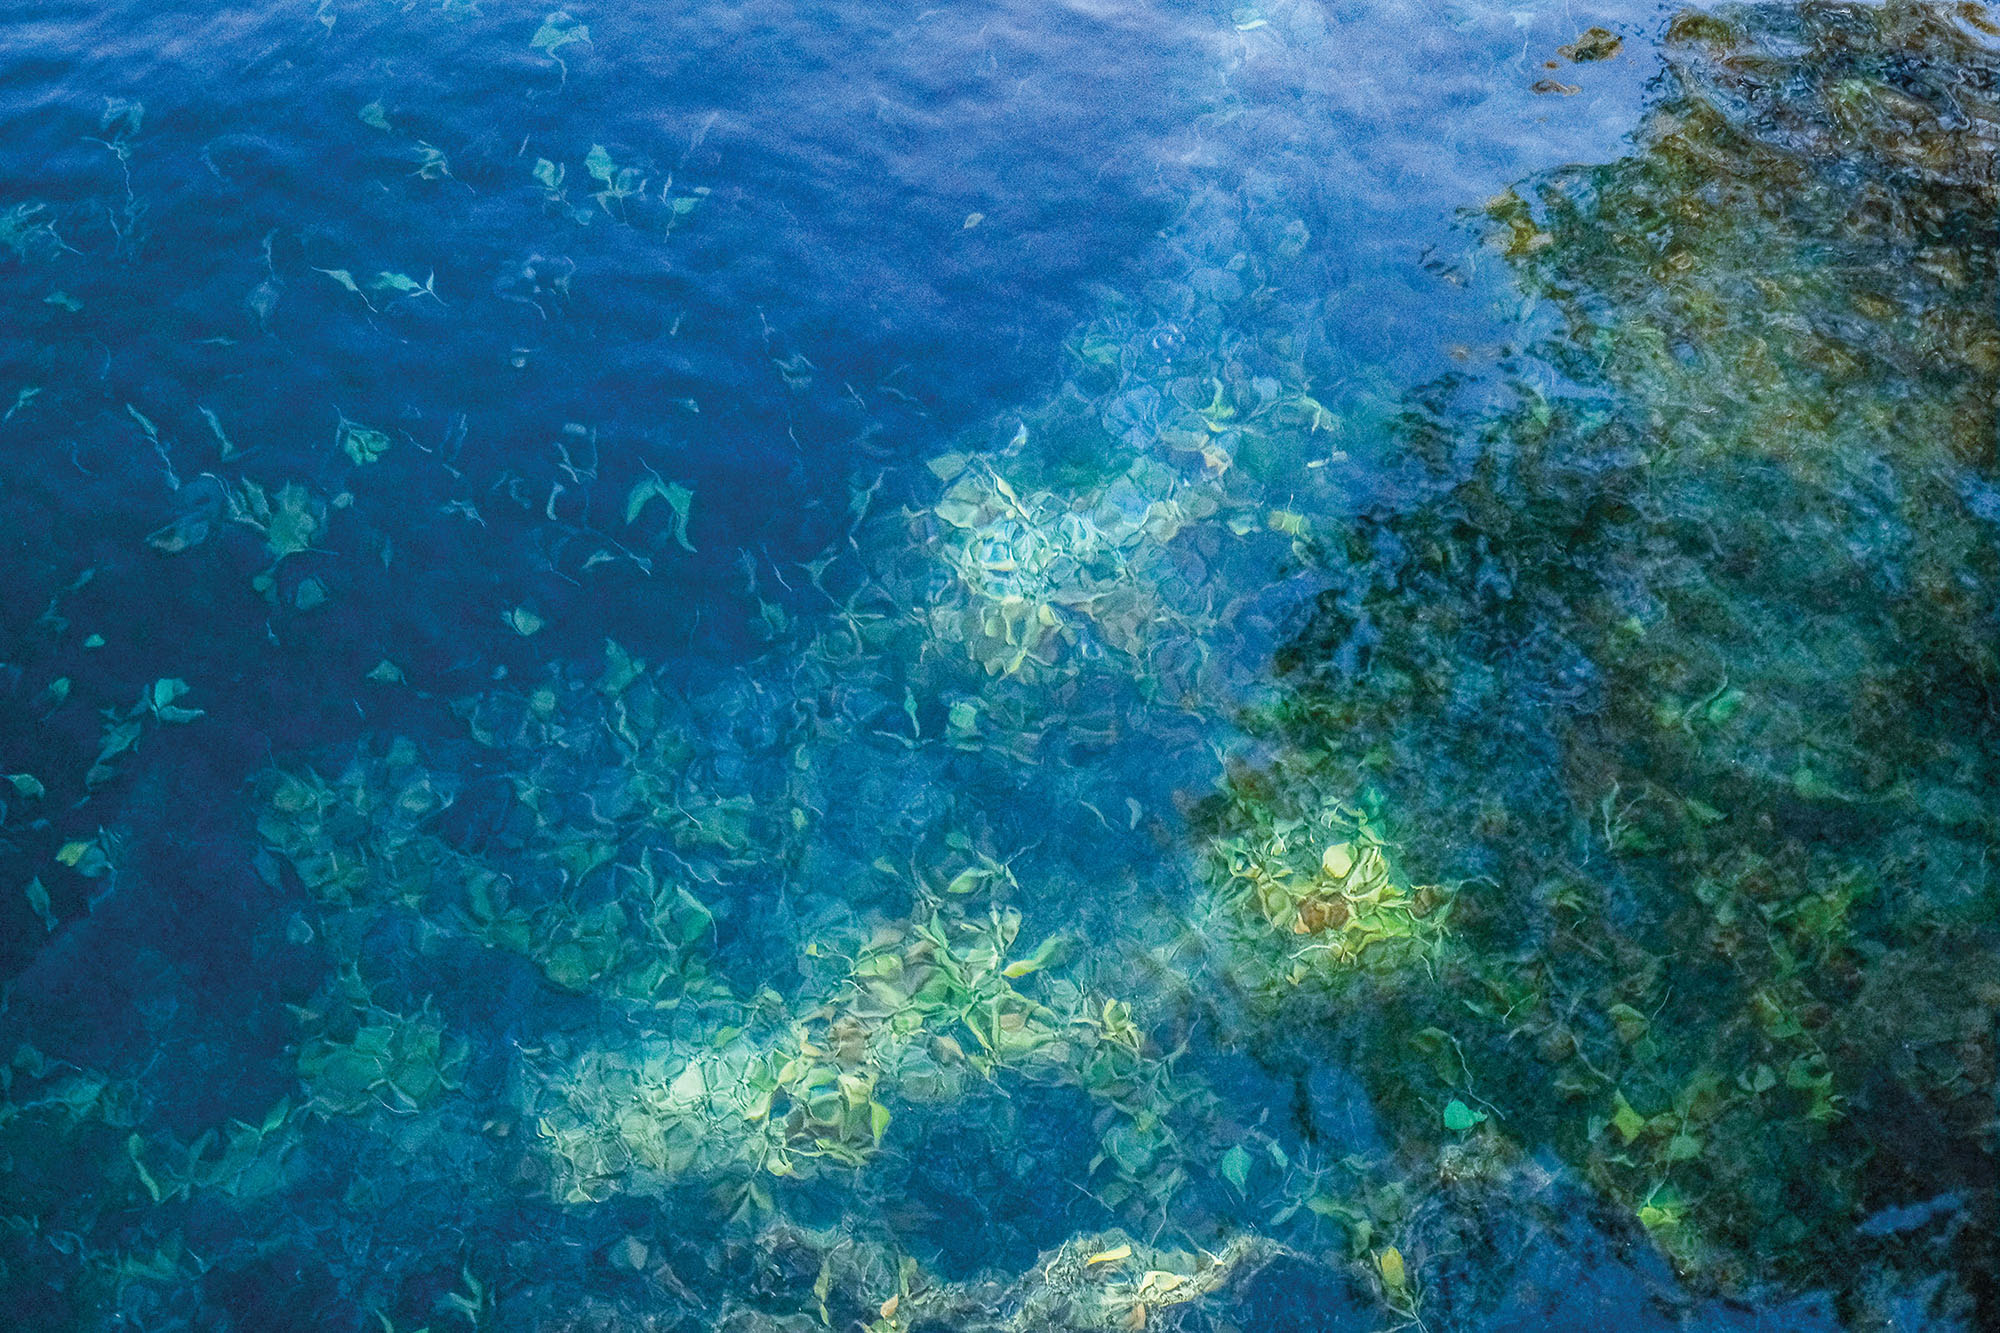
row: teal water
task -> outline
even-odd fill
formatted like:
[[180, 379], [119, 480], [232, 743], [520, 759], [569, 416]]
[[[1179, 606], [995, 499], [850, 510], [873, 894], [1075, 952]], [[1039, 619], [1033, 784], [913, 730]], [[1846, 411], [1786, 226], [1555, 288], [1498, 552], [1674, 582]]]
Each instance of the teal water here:
[[5, 16], [1, 224], [0, 787], [0, 1326], [28, 1329], [1047, 1329], [1984, 1328], [1999, 1309], [2000, 935], [1991, 860], [2000, 829], [2000, 315], [1995, 286], [1996, 18], [1985, 5], [1089, 5], [537, 7], [330, 0], [278, 7], [35, 5]]

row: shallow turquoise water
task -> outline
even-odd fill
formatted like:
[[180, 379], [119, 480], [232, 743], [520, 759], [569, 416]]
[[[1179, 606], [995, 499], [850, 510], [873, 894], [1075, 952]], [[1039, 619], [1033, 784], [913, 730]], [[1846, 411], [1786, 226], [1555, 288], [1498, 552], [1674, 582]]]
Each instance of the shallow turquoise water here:
[[1703, 20], [1656, 5], [876, 5], [539, 8], [325, 2], [278, 7], [42, 6], [10, 17], [0, 87], [10, 169], [0, 211], [4, 695], [7, 1032], [0, 1286], [18, 1328], [1360, 1329], [1978, 1327], [1993, 1312], [1996, 742], [1994, 55], [1984, 7], [1765, 6]]

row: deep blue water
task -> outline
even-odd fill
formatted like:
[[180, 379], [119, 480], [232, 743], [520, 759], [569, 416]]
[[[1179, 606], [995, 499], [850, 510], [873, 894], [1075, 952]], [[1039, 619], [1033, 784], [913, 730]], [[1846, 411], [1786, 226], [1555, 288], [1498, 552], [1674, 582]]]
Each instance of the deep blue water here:
[[[1565, 394], [1575, 367], [1521, 355], [1565, 327], [1471, 226], [1498, 193], [1560, 166], [1618, 160], [1661, 90], [1662, 5], [1330, 3], [574, 4], [349, 0], [235, 6], [39, 2], [0, 14], [0, 411], [0, 768], [19, 774], [0, 827], [0, 956], [14, 1074], [0, 1325], [25, 1328], [974, 1328], [982, 1300], [1025, 1327], [1115, 1327], [1097, 1306], [1042, 1308], [1025, 1292], [1059, 1246], [1073, 1267], [1128, 1234], [1175, 1285], [1199, 1279], [1163, 1255], [1241, 1246], [1212, 1298], [1131, 1297], [1162, 1328], [1835, 1328], [1838, 1276], [1715, 1275], [1652, 1243], [1617, 1195], [1525, 1128], [1486, 1207], [1373, 1202], [1375, 1231], [1300, 1206], [1346, 1156], [1412, 1200], [1443, 1171], [1378, 1122], [1377, 1087], [1339, 1020], [1243, 1017], [1243, 998], [1160, 932], [1188, 925], [1218, 778], [1283, 748], [1242, 712], [1275, 707], [1273, 657], [1340, 564], [1284, 525], [1412, 512], [1436, 487], [1410, 460], [1411, 404], [1433, 390], [1476, 415], [1520, 388]], [[1138, 1096], [999, 1060], [977, 1091], [921, 1097], [905, 1064], [861, 1062], [890, 1128], [798, 1178], [696, 1164], [647, 1181], [608, 1168], [582, 1195], [533, 1143], [593, 1051], [729, 1051], [848, 993], [835, 962], [921, 918], [929, 902], [966, 930], [1018, 911], [1021, 959], [1054, 932], [1072, 944], [1012, 978], [1070, 1026], [1128, 993], [1160, 1088], [1187, 1073], [1176, 1148], [1127, 1174], [1189, 1181], [1143, 1207], [1096, 1198]], [[1166, 589], [1136, 613], [1134, 671], [1085, 665], [939, 677], [979, 635], [957, 628], [945, 455], [987, 454], [1022, 480], [980, 522], [1031, 527], [1035, 495], [1084, 496], [1104, 529], [1124, 446], [1174, 472], [1175, 529], [1118, 573]], [[714, 919], [679, 945], [728, 991], [637, 1002], [609, 963], [577, 981], [548, 939], [506, 946], [458, 898], [478, 862], [554, 912], [641, 901], [605, 867], [642, 852]], [[445, 870], [381, 869], [352, 902], [321, 895], [266, 827], [277, 772], [337, 775], [409, 737], [428, 772], [410, 826], [454, 850]], [[346, 1106], [312, 1061], [371, 1022], [345, 974], [464, 1047], [448, 1091]], [[270, 1177], [254, 1187], [157, 1165], [208, 1130], [260, 1119], [283, 1098]], [[1211, 413], [1219, 463], [1167, 432], [1259, 379], [1317, 406], [1261, 447]], [[629, 733], [601, 687], [609, 639], [644, 662], [663, 702]], [[381, 855], [405, 772], [356, 777]], [[35, 1101], [66, 1069], [113, 1087], [64, 1119]], [[627, 772], [684, 783], [641, 818], [615, 808]], [[599, 864], [533, 840], [613, 829]], [[1558, 57], [1591, 24], [1623, 38], [1609, 59]], [[744, 820], [740, 839], [703, 831], [697, 798]], [[918, 630], [863, 642], [856, 615]], [[875, 1246], [847, 1272], [842, 1227]], [[1433, 1217], [1485, 1236], [1453, 1251]]]
[[[849, 479], [881, 477], [889, 504], [930, 482], [919, 462], [967, 432], [1000, 432], [1062, 372], [1061, 341], [1095, 312], [1107, 287], [1138, 286], [1162, 268], [1160, 232], [1202, 186], [1283, 200], [1312, 227], [1308, 273], [1330, 375], [1383, 397], [1451, 365], [1445, 347], [1502, 336], [1487, 304], [1423, 272], [1427, 247], [1452, 244], [1453, 212], [1534, 169], [1610, 151], [1630, 122], [1645, 69], [1636, 58], [1594, 68], [1588, 96], [1554, 101], [1527, 91], [1528, 53], [1565, 37], [1560, 13], [1306, 9], [1246, 33], [1201, 6], [705, 12], [577, 14], [592, 35], [548, 57], [530, 46], [546, 10], [456, 6], [193, 11], [43, 6], [15, 19], [5, 80], [11, 200], [50, 225], [10, 262], [6, 385], [36, 390], [6, 427], [16, 443], [4, 499], [17, 576], [6, 581], [12, 721], [54, 770], [88, 768], [103, 707], [123, 707], [156, 677], [188, 679], [209, 719], [176, 760], [182, 822], [233, 821], [230, 793], [260, 763], [371, 729], [442, 726], [438, 708], [360, 683], [386, 657], [423, 693], [448, 695], [548, 657], [594, 654], [605, 637], [714, 670], [748, 654], [738, 560], [810, 560], [845, 526]], [[205, 409], [231, 441], [233, 467], [271, 491], [295, 479], [334, 506], [312, 552], [282, 565], [273, 608], [247, 586], [270, 559], [255, 533], [216, 517], [202, 545], [165, 559], [144, 540], [184, 516], [221, 513], [222, 447]], [[649, 468], [693, 488], [692, 553], [619, 547], [623, 499]], [[647, 182], [643, 198], [598, 203], [584, 158], [598, 143]], [[387, 432], [394, 446], [359, 469], [336, 446], [343, 419]], [[325, 272], [408, 275], [431, 291], [354, 293]], [[204, 936], [237, 916], [224, 889], [196, 913]], [[500, 616], [531, 603], [549, 628], [525, 642]], [[73, 680], [72, 702], [51, 713], [37, 697], [51, 677]], [[566, 172], [561, 205], [532, 175], [544, 156]], [[285, 604], [307, 578], [328, 591], [310, 612]], [[35, 622], [54, 603], [73, 630], [53, 636]]]

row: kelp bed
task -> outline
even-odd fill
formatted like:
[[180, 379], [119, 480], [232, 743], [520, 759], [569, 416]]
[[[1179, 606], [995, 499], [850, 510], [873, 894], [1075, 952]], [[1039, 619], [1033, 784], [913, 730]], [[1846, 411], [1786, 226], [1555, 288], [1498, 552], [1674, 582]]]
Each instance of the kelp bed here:
[[[343, 752], [278, 758], [244, 826], [283, 946], [316, 959], [317, 988], [294, 996], [288, 1094], [186, 1133], [152, 1113], [152, 1070], [81, 1069], [23, 1039], [4, 1068], [5, 1282], [41, 1327], [203, 1327], [309, 1308], [314, 1326], [803, 1330], [1479, 1328], [1563, 1310], [1598, 1327], [1663, 1301], [1705, 1328], [1744, 1319], [1714, 1297], [1784, 1308], [1802, 1326], [1981, 1328], [2000, 1316], [1996, 1191], [2000, 610], [1995, 31], [1983, 6], [1802, 4], [1685, 12], [1669, 21], [1648, 114], [1625, 157], [1530, 180], [1465, 213], [1476, 244], [1451, 277], [1525, 294], [1520, 342], [1484, 366], [1390, 399], [1368, 384], [1333, 395], [1311, 303], [1324, 276], [1307, 223], [1255, 188], [1202, 190], [1165, 235], [1166, 268], [1073, 336], [1061, 391], [942, 453], [903, 495], [858, 475], [840, 538], [801, 569], [744, 564], [745, 617], [766, 646], [740, 670], [693, 675], [605, 646], [447, 699], [456, 739], [371, 736]], [[323, 499], [245, 482], [152, 539], [168, 551], [231, 519], [260, 532], [275, 570], [329, 520]], [[200, 718], [167, 679], [108, 723], [91, 788], [145, 735]], [[625, 497], [624, 526], [686, 549], [693, 493], [654, 475]], [[46, 875], [115, 876], [114, 834], [65, 841]], [[1400, 481], [1357, 512], [1342, 493], [1349, 452], [1370, 449]], [[388, 438], [344, 422], [341, 444], [361, 467]], [[5, 237], [24, 258], [43, 242], [24, 214]], [[1543, 1286], [1599, 1293], [1583, 1315]]]

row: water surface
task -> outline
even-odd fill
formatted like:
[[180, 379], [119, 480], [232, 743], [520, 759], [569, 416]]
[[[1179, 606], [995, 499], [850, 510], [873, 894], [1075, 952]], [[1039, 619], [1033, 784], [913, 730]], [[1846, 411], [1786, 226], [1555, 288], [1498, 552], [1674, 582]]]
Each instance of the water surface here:
[[1977, 1327], [1992, 1311], [1996, 591], [1993, 42], [1986, 7], [1285, 4], [536, 6], [322, 1], [318, 6], [39, 6], [8, 17], [0, 235], [4, 689], [7, 1032], [0, 1286], [25, 1328], [1048, 1328]]

